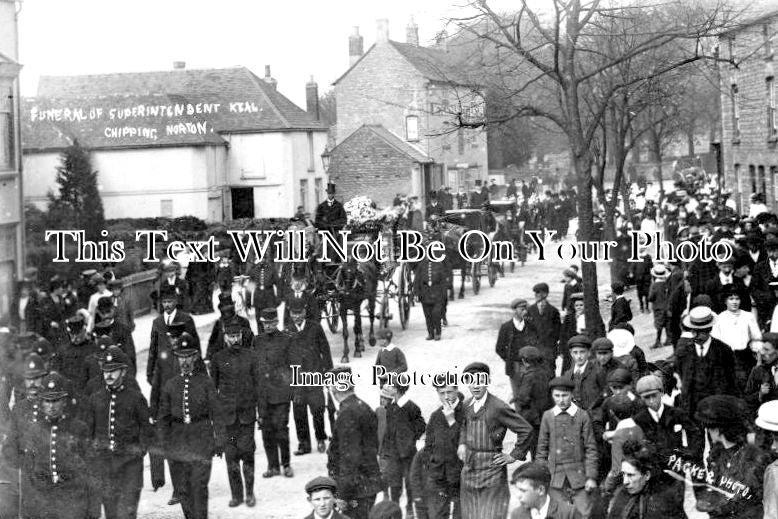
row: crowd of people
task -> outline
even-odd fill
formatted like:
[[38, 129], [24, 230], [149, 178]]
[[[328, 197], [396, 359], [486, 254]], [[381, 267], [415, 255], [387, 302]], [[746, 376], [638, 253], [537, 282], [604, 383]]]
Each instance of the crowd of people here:
[[[609, 518], [618, 519], [684, 518], [692, 506], [714, 518], [776, 518], [778, 508], [778, 217], [754, 200], [752, 215], [739, 217], [728, 202], [691, 183], [669, 194], [665, 203], [631, 201], [635, 211], [618, 229], [659, 227], [674, 241], [729, 240], [734, 256], [718, 262], [661, 263], [648, 256], [612, 280], [609, 322], [586, 322], [583, 283], [575, 266], [565, 269], [561, 307], [551, 305], [549, 283], [535, 283], [532, 302], [520, 297], [510, 302], [512, 316], [494, 331], [495, 351], [503, 366], [473, 361], [460, 374], [461, 384], [441, 372], [431, 388], [408, 385], [400, 375], [413, 369], [390, 330], [379, 329], [375, 366], [381, 368], [380, 407], [373, 409], [356, 395], [350, 366], [335, 365], [311, 290], [300, 277], [282, 291], [271, 264], [261, 262], [251, 268], [252, 296], [246, 297], [241, 276], [223, 285], [216, 302], [220, 313], [204, 349], [188, 307], [179, 265], [164, 266], [156, 294], [159, 312], [151, 327], [145, 378], [152, 390], [147, 400], [138, 386], [133, 313], [110, 269], [84, 272], [77, 289], [55, 276], [44, 288], [33, 281], [23, 287], [14, 324], [0, 329], [0, 424], [3, 436], [0, 464], [0, 517], [49, 518], [136, 518], [144, 477], [144, 457], [149, 454], [152, 486], [164, 486], [166, 464], [173, 488], [169, 505], [179, 504], [186, 519], [206, 518], [213, 456], [224, 456], [231, 495], [227, 507], [255, 506], [255, 430], [260, 429], [267, 467], [259, 476], [295, 478], [291, 457], [327, 452], [323, 474], [304, 485], [315, 518], [403, 517], [418, 518]], [[567, 235], [567, 222], [557, 216], [575, 214], [574, 194], [537, 196], [515, 182], [512, 193], [496, 192], [485, 197], [513, 196], [551, 216], [542, 226]], [[441, 405], [427, 415], [411, 398], [422, 391], [434, 391]], [[644, 344], [637, 322], [640, 314], [652, 312], [656, 337]], [[490, 390], [492, 379], [504, 375], [510, 380], [511, 396], [504, 400]], [[331, 198], [316, 218], [341, 222], [341, 210]], [[320, 378], [322, 384], [296, 383], [299, 372]], [[428, 322], [429, 339], [438, 338], [441, 324]], [[290, 413], [296, 428], [297, 450], [290, 445]], [[508, 452], [502, 445], [509, 430], [517, 440]], [[510, 512], [511, 485], [520, 505]], [[434, 204], [448, 205], [444, 189]], [[638, 304], [632, 305], [630, 286], [635, 285]], [[250, 305], [257, 322], [246, 319]]]

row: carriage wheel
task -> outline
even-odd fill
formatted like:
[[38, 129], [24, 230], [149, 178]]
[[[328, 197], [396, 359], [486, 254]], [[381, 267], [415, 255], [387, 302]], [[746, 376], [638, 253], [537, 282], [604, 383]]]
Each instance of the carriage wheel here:
[[400, 278], [400, 282], [397, 295], [398, 309], [400, 319], [400, 323], [403, 330], [407, 329], [410, 308], [412, 301], [412, 296], [409, 289], [410, 287], [405, 274], [407, 267], [403, 264], [403, 272]]
[[407, 294], [408, 301], [406, 313], [408, 312], [410, 307], [415, 306], [414, 296], [413, 291], [413, 284], [412, 273], [411, 269], [404, 265], [400, 282], [405, 288], [404, 292]]
[[326, 306], [325, 306], [329, 328], [332, 333], [336, 333], [338, 329], [340, 317], [340, 306], [337, 300], [332, 299], [327, 301]]
[[498, 266], [493, 263], [491, 259], [488, 259], [486, 265], [487, 263], [488, 275], [488, 279], [490, 287], [494, 287], [497, 280], [497, 274]]
[[471, 270], [472, 282], [472, 286], [474, 294], [478, 296], [480, 289], [480, 277], [481, 279], [480, 264], [478, 263], [472, 263]]

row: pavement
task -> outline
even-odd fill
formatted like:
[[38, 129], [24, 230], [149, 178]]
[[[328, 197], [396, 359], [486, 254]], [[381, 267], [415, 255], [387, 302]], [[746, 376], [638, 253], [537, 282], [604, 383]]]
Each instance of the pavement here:
[[[550, 303], [559, 307], [562, 295], [561, 271], [570, 264], [548, 254], [543, 262], [531, 255], [523, 268], [517, 264], [513, 273], [506, 265], [505, 276], [498, 279], [494, 288], [482, 281], [481, 293], [475, 296], [468, 282], [465, 299], [450, 301], [448, 309], [448, 326], [443, 328], [442, 339], [438, 341], [425, 341], [426, 331], [420, 304], [411, 308], [409, 327], [403, 331], [400, 326], [394, 301], [391, 309], [395, 318], [388, 324], [395, 334], [394, 342], [405, 353], [410, 370], [420, 373], [460, 372], [465, 365], [476, 360], [487, 362], [494, 369], [490, 392], [507, 401], [511, 398], [510, 384], [494, 347], [500, 324], [511, 318], [509, 303], [515, 296], [532, 300], [531, 286], [544, 280], [551, 286]], [[260, 476], [267, 468], [260, 435], [257, 431], [256, 474], [255, 492], [258, 506], [249, 509], [244, 505], [234, 508], [227, 507], [230, 496], [224, 459], [215, 458], [211, 474], [209, 514], [214, 518], [298, 518], [311, 512], [304, 490], [305, 483], [314, 477], [326, 474], [326, 454], [314, 453], [299, 457], [292, 456], [293, 478], [277, 477], [265, 480]], [[170, 482], [155, 493], [151, 488], [147, 468], [138, 516], [152, 518], [182, 517], [180, 506], [166, 506], [172, 490]], [[379, 404], [378, 387], [372, 383], [372, 368], [378, 349], [366, 346], [367, 350], [362, 358], [352, 358], [351, 365], [357, 377], [356, 394], [374, 408]], [[625, 294], [632, 300], [637, 342], [644, 350], [649, 360], [668, 357], [671, 348], [649, 349], [654, 340], [653, 317], [648, 313], [639, 313], [634, 290]], [[154, 315], [137, 318], [134, 337], [138, 352], [139, 373], [144, 374], [151, 326]], [[410, 398], [419, 405], [426, 419], [439, 405], [435, 389], [427, 385], [415, 385], [410, 390]], [[204, 348], [217, 313], [194, 317]], [[609, 293], [609, 269], [607, 263], [598, 263], [599, 289], [601, 298]], [[341, 357], [343, 340], [340, 334], [334, 335], [324, 326], [335, 362]], [[297, 447], [294, 424], [290, 413], [289, 425], [292, 451]], [[602, 303], [601, 308], [606, 324], [609, 319], [609, 303]], [[516, 437], [509, 433], [505, 440], [505, 449], [511, 449]], [[142, 375], [138, 380], [147, 397], [149, 389]], [[690, 513], [694, 509], [691, 497], [687, 502]], [[517, 505], [512, 496], [511, 510]], [[353, 332], [350, 346], [353, 351]], [[695, 512], [694, 517], [705, 517]]]

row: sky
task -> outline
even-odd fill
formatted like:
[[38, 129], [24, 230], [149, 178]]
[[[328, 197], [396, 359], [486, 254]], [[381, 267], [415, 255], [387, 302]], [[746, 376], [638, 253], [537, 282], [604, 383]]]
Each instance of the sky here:
[[242, 65], [263, 77], [266, 64], [270, 66], [279, 90], [299, 106], [305, 107], [305, 84], [313, 76], [323, 94], [348, 67], [348, 36], [358, 25], [366, 51], [375, 40], [377, 18], [388, 18], [391, 39], [405, 42], [405, 29], [412, 15], [418, 27], [421, 45], [430, 44], [448, 17], [461, 15], [466, 0], [280, 0], [223, 0], [215, 1], [189, 0], [24, 0], [19, 16], [19, 60], [24, 66], [20, 79], [23, 96], [35, 95], [40, 75], [71, 75], [172, 69], [173, 61], [185, 61], [187, 68], [215, 68]]

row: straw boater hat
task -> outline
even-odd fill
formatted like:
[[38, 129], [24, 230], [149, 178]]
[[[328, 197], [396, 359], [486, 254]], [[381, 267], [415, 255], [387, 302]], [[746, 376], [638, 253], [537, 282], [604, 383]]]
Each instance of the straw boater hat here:
[[661, 279], [665, 279], [669, 277], [669, 273], [665, 266], [661, 264], [656, 264], [651, 270], [651, 275], [656, 278]]
[[761, 428], [769, 431], [778, 432], [778, 399], [765, 403], [760, 406], [758, 411], [758, 415], [754, 423]]
[[711, 329], [715, 322], [715, 315], [711, 308], [706, 306], [698, 306], [691, 309], [688, 314], [683, 318], [683, 324], [686, 328], [694, 330]]

